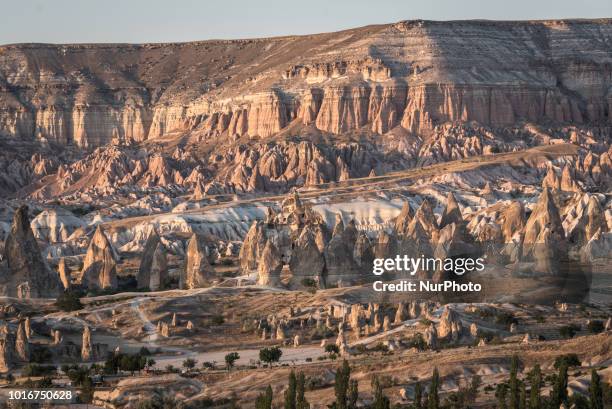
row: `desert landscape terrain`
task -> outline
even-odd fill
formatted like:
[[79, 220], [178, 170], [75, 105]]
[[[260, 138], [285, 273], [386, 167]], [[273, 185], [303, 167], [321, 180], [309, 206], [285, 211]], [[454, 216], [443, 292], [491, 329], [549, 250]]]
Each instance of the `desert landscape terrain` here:
[[[12, 400], [13, 391], [43, 389], [71, 391], [71, 398], [53, 403], [58, 407], [84, 404], [101, 408], [351, 408], [612, 408], [612, 19], [527, 21], [407, 21], [304, 36], [157, 44], [0, 44], [0, 405], [45, 405]], [[479, 284], [482, 291], [376, 291], [377, 283]], [[402, 257], [453, 261], [454, 268], [418, 268], [411, 273], [395, 264], [376, 275], [376, 262]], [[459, 260], [482, 260], [483, 268], [463, 274]]]

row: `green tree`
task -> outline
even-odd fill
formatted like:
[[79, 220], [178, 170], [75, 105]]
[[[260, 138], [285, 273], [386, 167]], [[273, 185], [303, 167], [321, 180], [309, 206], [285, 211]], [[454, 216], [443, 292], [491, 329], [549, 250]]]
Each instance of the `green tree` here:
[[347, 409], [348, 407], [347, 403], [349, 399], [347, 399], [350, 376], [350, 367], [347, 361], [344, 359], [342, 365], [337, 369], [335, 377], [335, 394], [336, 398], [335, 407], [337, 409]]
[[225, 357], [226, 368], [229, 370], [234, 366], [235, 361], [236, 361], [241, 358], [240, 357], [239, 353], [235, 352], [233, 352], [226, 354]]
[[423, 409], [422, 404], [422, 392], [423, 394], [422, 387], [420, 383], [421, 382], [417, 382], [415, 386], [414, 397], [414, 405], [413, 405], [415, 409]]
[[373, 409], [390, 409], [390, 402], [388, 398], [384, 395], [382, 387], [377, 376], [374, 379], [374, 399], [373, 403], [371, 407]]
[[511, 367], [509, 385], [510, 390], [509, 393], [509, 409], [518, 409], [519, 403], [519, 388], [518, 371], [519, 361], [517, 355], [513, 355], [511, 361]]
[[525, 382], [521, 382], [520, 388], [519, 399], [519, 409], [527, 409], [526, 386]]
[[439, 373], [437, 368], [434, 368], [431, 384], [428, 395], [428, 400], [427, 409], [439, 409], [440, 405], [438, 393], [439, 387]]
[[497, 409], [506, 409], [508, 408], [506, 399], [508, 390], [508, 385], [504, 384], [498, 384], [496, 388], [495, 397], [497, 398], [498, 404]]
[[358, 387], [358, 383], [357, 380], [351, 379], [349, 383], [348, 400], [348, 408], [351, 409], [356, 409], [357, 407], [357, 403], [359, 395]]
[[580, 366], [581, 362], [578, 357], [577, 354], [573, 353], [569, 353], [569, 354], [560, 355], [555, 359], [554, 366], [555, 369], [559, 369], [562, 365], [566, 365], [567, 367]]
[[553, 388], [550, 395], [551, 407], [557, 408], [563, 403], [567, 403], [567, 399], [568, 367], [566, 363], [562, 363], [559, 368], [559, 372], [553, 385]]
[[70, 290], [65, 290], [56, 300], [55, 304], [60, 310], [69, 312], [72, 311], [80, 310], [84, 307], [80, 301], [79, 295], [76, 291]]
[[289, 383], [288, 388], [285, 392], [285, 398], [284, 409], [296, 409], [296, 399], [297, 379], [294, 371], [292, 370], [289, 375]]
[[478, 390], [482, 383], [482, 378], [478, 375], [477, 374], [472, 377], [470, 385], [468, 391], [468, 399], [471, 401], [475, 401], [478, 395]]
[[539, 364], [536, 364], [532, 372], [531, 371], [530, 381], [531, 387], [530, 391], [529, 408], [532, 409], [541, 409], [540, 396], [540, 392], [542, 385], [542, 377], [541, 370]]
[[331, 354], [338, 354], [339, 352], [339, 348], [337, 345], [333, 344], [327, 344], [324, 349], [326, 353]]
[[197, 362], [194, 359], [188, 358], [183, 361], [182, 365], [185, 369], [189, 371], [196, 367]]
[[86, 377], [82, 383], [79, 396], [79, 400], [83, 403], [91, 403], [93, 399], [94, 392], [94, 388], [93, 383], [90, 377]]
[[255, 406], [256, 409], [272, 409], [273, 393], [271, 386], [269, 384], [264, 393], [260, 394], [256, 399]]
[[259, 351], [259, 355], [260, 361], [271, 365], [274, 362], [278, 362], [282, 355], [282, 350], [277, 345], [273, 347], [268, 347], [264, 348]]
[[591, 383], [589, 388], [589, 392], [590, 402], [591, 409], [604, 409], [603, 395], [603, 391], [601, 382], [601, 378], [595, 369], [592, 369], [591, 374]]
[[311, 407], [305, 397], [305, 376], [303, 372], [299, 372], [297, 379], [296, 394], [296, 409], [308, 409]]

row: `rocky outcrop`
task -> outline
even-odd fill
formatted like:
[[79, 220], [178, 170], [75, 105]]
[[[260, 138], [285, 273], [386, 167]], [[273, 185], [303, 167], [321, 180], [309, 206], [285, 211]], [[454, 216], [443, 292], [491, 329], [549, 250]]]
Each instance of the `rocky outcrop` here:
[[325, 259], [325, 272], [324, 276], [326, 285], [349, 285], [360, 280], [359, 268], [353, 257], [357, 236], [357, 232], [353, 220], [345, 227], [341, 217], [337, 214], [336, 223], [333, 230], [332, 237], [325, 249], [324, 255]]
[[409, 202], [405, 201], [400, 212], [400, 213], [395, 220], [394, 227], [395, 232], [398, 237], [402, 237], [406, 235], [408, 230], [409, 225], [413, 217], [412, 209], [411, 208]]
[[0, 372], [4, 373], [12, 370], [15, 364], [14, 339], [5, 326], [4, 329], [0, 331]]
[[464, 222], [462, 214], [458, 204], [455, 197], [452, 192], [449, 192], [446, 198], [445, 206], [440, 220], [439, 227], [443, 228], [452, 223], [454, 223], [459, 226]]
[[84, 261], [79, 281], [85, 287], [91, 289], [105, 289], [109, 288], [113, 289], [117, 288], [116, 263], [116, 254], [102, 227], [98, 225], [89, 245]]
[[5, 283], [6, 295], [13, 297], [32, 298], [57, 297], [63, 287], [57, 274], [50, 270], [43, 258], [30, 226], [27, 206], [22, 206], [15, 212], [9, 234], [5, 242], [3, 258], [7, 260], [8, 270], [0, 280]]
[[242, 271], [246, 273], [249, 272], [255, 272], [258, 268], [258, 261], [266, 244], [266, 237], [264, 233], [264, 224], [259, 221], [255, 221], [251, 226], [244, 240], [239, 254], [240, 266]]
[[281, 283], [280, 278], [283, 264], [282, 262], [280, 253], [272, 241], [268, 240], [263, 249], [259, 262], [257, 283], [260, 285], [267, 286], [278, 287]]
[[206, 251], [199, 237], [195, 234], [193, 234], [190, 239], [187, 248], [184, 271], [182, 273], [180, 277], [179, 287], [183, 289], [189, 289], [200, 288], [208, 285], [213, 277], [213, 270], [208, 260]]
[[531, 258], [536, 261], [536, 271], [552, 273], [556, 271], [555, 265], [559, 260], [559, 255], [562, 254], [565, 241], [565, 235], [558, 209], [554, 201], [551, 193], [549, 189], [544, 189], [540, 196], [536, 205], [525, 225], [522, 253], [524, 257]]
[[94, 359], [93, 352], [93, 347], [91, 339], [91, 331], [89, 327], [85, 326], [83, 330], [82, 336], [81, 357], [82, 361], [87, 362]]
[[138, 288], [148, 288], [154, 292], [162, 288], [167, 280], [167, 267], [166, 250], [161, 241], [158, 235], [154, 232], [147, 240], [141, 260], [137, 276]]
[[18, 324], [16, 336], [15, 347], [15, 351], [18, 359], [22, 362], [29, 362], [30, 358], [30, 347], [24, 320], [20, 320]]
[[61, 257], [58, 263], [58, 271], [59, 277], [64, 289], [66, 289], [70, 288], [71, 282], [71, 276], [65, 261], [65, 257]]
[[322, 275], [325, 265], [325, 260], [316, 243], [317, 228], [308, 226], [303, 229], [294, 246], [289, 263], [289, 268], [292, 274], [291, 281], [291, 286], [295, 288], [302, 286], [305, 279], [312, 280], [317, 284], [322, 281]]

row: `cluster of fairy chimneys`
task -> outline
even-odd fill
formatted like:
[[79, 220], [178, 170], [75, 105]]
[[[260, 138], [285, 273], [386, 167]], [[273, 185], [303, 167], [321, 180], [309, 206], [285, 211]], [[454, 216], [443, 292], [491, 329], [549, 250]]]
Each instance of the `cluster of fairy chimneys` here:
[[[297, 347], [303, 344], [302, 332], [311, 327], [336, 333], [335, 344], [342, 355], [351, 354], [351, 343], [367, 343], [370, 336], [383, 335], [389, 331], [404, 325], [407, 320], [424, 319], [428, 323], [421, 335], [426, 345], [433, 350], [445, 344], [471, 344], [476, 342], [479, 347], [487, 344], [485, 334], [474, 321], [467, 325], [455, 309], [447, 305], [438, 319], [432, 313], [441, 306], [435, 302], [399, 302], [395, 307], [371, 303], [366, 305], [358, 304], [333, 304], [310, 312], [305, 317], [303, 311], [291, 309], [288, 317], [279, 317], [274, 314], [254, 322], [262, 340], [272, 340]], [[521, 333], [517, 324], [513, 323], [506, 329], [511, 336]], [[520, 342], [529, 343], [535, 341], [529, 332], [523, 334]], [[605, 322], [605, 331], [612, 331], [612, 317]], [[320, 346], [324, 348], [328, 344], [328, 339], [323, 339]], [[386, 341], [390, 347], [397, 347], [392, 341]], [[477, 308], [472, 306], [472, 310], [466, 312], [476, 312]], [[242, 327], [246, 331], [248, 326]]]
[[30, 318], [26, 317], [25, 319], [19, 319], [16, 331], [15, 333], [11, 332], [9, 326], [5, 324], [0, 327], [0, 372], [6, 372], [19, 363], [30, 363], [30, 338], [33, 334], [31, 329]]
[[190, 320], [184, 321], [179, 319], [176, 313], [172, 314], [171, 323], [161, 320], [157, 322], [156, 333], [165, 338], [168, 338], [172, 336], [173, 332], [178, 330], [183, 327], [190, 332], [195, 330], [194, 323]]
[[382, 229], [374, 240], [357, 228], [353, 219], [346, 223], [339, 214], [330, 236], [324, 224], [307, 220], [287, 234], [276, 216], [269, 213], [264, 222], [254, 222], [246, 236], [240, 254], [240, 267], [244, 273], [257, 273], [257, 284], [276, 287], [281, 286], [281, 273], [286, 265], [291, 273], [288, 287], [300, 288], [306, 278], [320, 287], [358, 284], [365, 278], [371, 278], [371, 263], [374, 258], [394, 257], [398, 254], [434, 256], [441, 259], [458, 254], [487, 254], [489, 264], [499, 261], [503, 264], [521, 261], [533, 262], [535, 272], [553, 272], [567, 245], [576, 246], [584, 258], [596, 257], [597, 246], [585, 246], [591, 241], [597, 241], [610, 230], [598, 196], [589, 194], [574, 195], [572, 200], [564, 199], [562, 212], [558, 192], [545, 186], [528, 218], [527, 212], [520, 201], [514, 201], [489, 216], [486, 212], [473, 215], [469, 221], [465, 219], [453, 192], [448, 192], [440, 217], [436, 217], [429, 200], [423, 199], [415, 213], [406, 201], [400, 213], [393, 221], [392, 229]]
[[[31, 326], [31, 321], [29, 317], [18, 319], [16, 331], [13, 334], [7, 324], [0, 327], [0, 372], [6, 372], [18, 364], [30, 363], [30, 355], [34, 333]], [[91, 331], [89, 327], [85, 326], [82, 333], [82, 342], [80, 354], [83, 361], [91, 361], [102, 356], [99, 346], [93, 344], [91, 338]], [[60, 347], [64, 341], [61, 333], [59, 329], [51, 329], [51, 346]]]

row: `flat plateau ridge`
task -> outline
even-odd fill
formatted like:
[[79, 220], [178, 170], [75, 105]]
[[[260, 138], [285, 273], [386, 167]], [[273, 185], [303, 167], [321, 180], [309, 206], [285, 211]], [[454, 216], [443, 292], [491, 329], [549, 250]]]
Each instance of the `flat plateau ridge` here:
[[173, 131], [197, 130], [206, 135], [265, 137], [277, 134], [292, 124], [311, 125], [318, 131], [339, 134], [365, 129], [382, 135], [399, 126], [418, 135], [428, 133], [438, 124], [450, 121], [477, 121], [483, 125], [509, 126], [522, 121], [564, 123], [610, 123], [612, 68], [612, 23], [611, 19], [508, 22], [480, 21], [405, 21], [393, 24], [369, 26], [334, 33], [249, 40], [208, 41], [174, 44], [153, 44], [63, 45], [25, 44], [0, 46], [0, 135], [8, 138], [37, 139], [89, 148], [112, 143], [131, 143], [159, 137]]
[[[612, 374], [612, 19], [509, 22], [475, 21], [405, 21], [317, 35], [170, 44], [0, 45], [0, 386], [14, 373], [17, 384], [43, 385], [49, 379], [33, 376], [31, 362], [86, 365], [66, 369], [69, 375], [81, 371], [95, 383], [91, 403], [108, 409], [232, 407], [250, 408], [270, 388], [274, 408], [284, 404], [290, 370], [303, 371], [311, 409], [336, 406], [339, 365], [346, 358], [351, 368], [352, 407], [367, 407], [384, 395], [395, 408], [412, 408], [419, 388], [430, 391], [438, 368], [440, 407], [504, 408], [503, 391], [516, 402], [518, 391], [511, 388], [512, 355], [519, 356], [519, 377], [531, 399], [540, 366], [542, 407], [584, 407], [598, 381], [609, 391]], [[399, 268], [374, 276], [375, 261], [399, 257], [453, 259], [467, 256], [486, 259], [484, 270], [465, 276], [484, 288], [481, 293], [376, 292], [374, 280], [395, 283], [413, 279], [434, 285], [454, 278], [453, 271], [418, 271], [411, 277]], [[69, 377], [51, 372], [55, 386], [68, 387]], [[280, 347], [279, 363], [262, 363], [275, 352], [270, 347]], [[83, 400], [88, 400], [86, 385], [73, 384]], [[10, 389], [0, 387], [1, 403]]]

